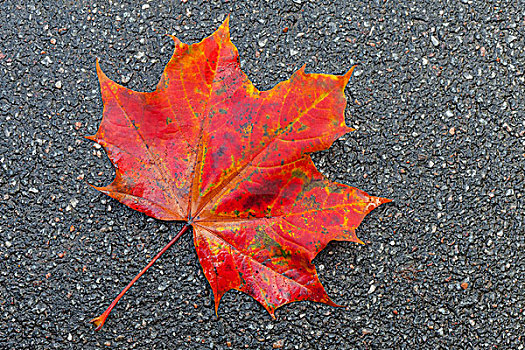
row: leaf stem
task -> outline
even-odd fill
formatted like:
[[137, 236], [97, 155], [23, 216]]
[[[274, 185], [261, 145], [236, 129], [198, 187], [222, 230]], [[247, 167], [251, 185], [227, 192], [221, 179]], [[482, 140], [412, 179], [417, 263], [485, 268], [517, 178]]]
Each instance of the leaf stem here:
[[140, 277], [166, 252], [173, 244], [177, 242], [180, 237], [189, 229], [190, 225], [186, 224], [174, 238], [165, 246], [162, 249], [132, 280], [119, 294], [112, 302], [106, 310], [99, 316], [91, 320], [90, 323], [92, 323], [96, 326], [95, 330], [98, 331], [101, 329], [112, 310], [123, 296]]

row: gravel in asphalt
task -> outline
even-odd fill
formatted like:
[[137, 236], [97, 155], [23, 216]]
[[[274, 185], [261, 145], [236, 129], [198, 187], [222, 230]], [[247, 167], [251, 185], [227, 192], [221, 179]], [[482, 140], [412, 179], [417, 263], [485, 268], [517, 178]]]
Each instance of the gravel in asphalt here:
[[[525, 8], [521, 1], [484, 2], [480, 1], [305, 1], [40, 1], [0, 0], [0, 323], [0, 349], [245, 349], [440, 349], [524, 349], [525, 318], [525, 74]], [[368, 244], [332, 243], [314, 260], [327, 293], [345, 308], [336, 308], [308, 302], [293, 303], [278, 310], [276, 321], [255, 301], [242, 293], [230, 292], [222, 300], [218, 318], [213, 311], [211, 291], [196, 257], [190, 234], [183, 237], [123, 298], [101, 332], [95, 333], [87, 321], [102, 312], [116, 294], [180, 228], [182, 224], [157, 221], [128, 208], [87, 186], [108, 184], [115, 174], [105, 152], [82, 136], [94, 134], [101, 119], [102, 105], [94, 64], [97, 57], [108, 76], [134, 90], [153, 91], [174, 47], [168, 33], [192, 44], [213, 33], [227, 14], [231, 13], [231, 38], [240, 51], [242, 67], [259, 90], [269, 89], [306, 63], [306, 71], [339, 74], [360, 63], [347, 90], [347, 124], [357, 130], [341, 138], [329, 150], [313, 155], [317, 167], [331, 179], [395, 200], [369, 214], [357, 233]]]

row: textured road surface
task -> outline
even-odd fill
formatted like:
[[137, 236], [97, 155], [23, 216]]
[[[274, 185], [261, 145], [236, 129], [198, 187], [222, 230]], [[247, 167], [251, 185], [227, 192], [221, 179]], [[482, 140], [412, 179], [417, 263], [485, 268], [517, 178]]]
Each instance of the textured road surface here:
[[[452, 1], [447, 4], [434, 1], [401, 2], [397, 1], [292, 1], [50, 1], [0, 0], [0, 349], [245, 349], [397, 349], [523, 349], [525, 345], [525, 103], [525, 5], [521, 2]], [[336, 142], [330, 150], [314, 155], [317, 166], [330, 178], [396, 201], [371, 213], [357, 232], [367, 244], [333, 243], [314, 261], [329, 295], [347, 308], [337, 308], [306, 302], [292, 304], [279, 309], [275, 321], [251, 297], [231, 291], [223, 298], [218, 319], [213, 311], [211, 291], [199, 265], [190, 235], [185, 236], [127, 293], [101, 332], [95, 333], [88, 323], [180, 228], [180, 224], [159, 222], [134, 211], [91, 189], [86, 183], [101, 185], [111, 182], [114, 172], [104, 152], [82, 136], [95, 133], [101, 118], [102, 104], [95, 72], [96, 57], [109, 77], [135, 90], [153, 90], [174, 46], [166, 32], [192, 44], [211, 34], [230, 12], [232, 39], [239, 49], [243, 68], [259, 89], [270, 88], [307, 62], [307, 72], [343, 73], [354, 63], [360, 64], [348, 88], [347, 124], [358, 130]]]

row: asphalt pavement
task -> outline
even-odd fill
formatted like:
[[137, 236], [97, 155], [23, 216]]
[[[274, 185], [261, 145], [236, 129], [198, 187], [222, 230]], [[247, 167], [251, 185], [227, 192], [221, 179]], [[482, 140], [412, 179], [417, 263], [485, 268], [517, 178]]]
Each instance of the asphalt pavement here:
[[[525, 348], [525, 6], [522, 1], [232, 1], [50, 1], [0, 0], [0, 349], [521, 349]], [[306, 63], [306, 71], [342, 74], [354, 64], [359, 64], [347, 89], [346, 123], [357, 130], [339, 139], [329, 150], [313, 155], [316, 165], [329, 178], [395, 201], [370, 213], [357, 232], [366, 245], [333, 242], [314, 260], [326, 291], [343, 309], [304, 301], [279, 308], [274, 321], [258, 302], [239, 292], [229, 292], [223, 299], [216, 317], [210, 288], [199, 265], [190, 233], [182, 237], [124, 297], [99, 333], [87, 321], [101, 313], [121, 289], [179, 231], [181, 223], [156, 221], [92, 189], [88, 184], [106, 185], [115, 173], [103, 150], [83, 136], [94, 134], [101, 120], [102, 104], [95, 68], [96, 57], [109, 78], [137, 91], [153, 91], [174, 48], [169, 33], [188, 43], [196, 43], [213, 32], [230, 13], [231, 38], [239, 50], [243, 69], [260, 90], [269, 89]]]

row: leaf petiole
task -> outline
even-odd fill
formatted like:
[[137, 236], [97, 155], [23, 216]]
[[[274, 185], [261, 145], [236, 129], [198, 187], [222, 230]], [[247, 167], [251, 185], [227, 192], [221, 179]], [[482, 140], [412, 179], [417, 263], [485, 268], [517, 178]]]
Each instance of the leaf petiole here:
[[187, 231], [190, 226], [189, 224], [186, 224], [174, 238], [165, 246], [162, 249], [131, 281], [119, 294], [112, 302], [106, 310], [99, 316], [91, 320], [90, 323], [92, 323], [96, 326], [95, 330], [98, 331], [101, 329], [112, 310], [123, 296], [140, 277], [166, 252], [173, 244], [177, 242], [180, 237]]

